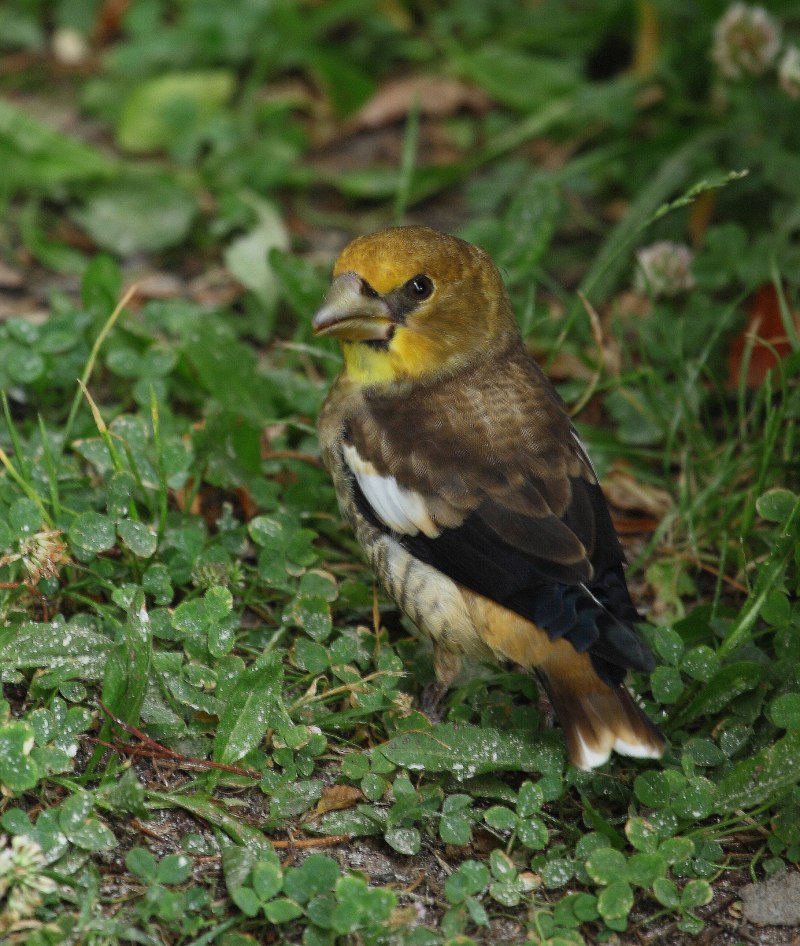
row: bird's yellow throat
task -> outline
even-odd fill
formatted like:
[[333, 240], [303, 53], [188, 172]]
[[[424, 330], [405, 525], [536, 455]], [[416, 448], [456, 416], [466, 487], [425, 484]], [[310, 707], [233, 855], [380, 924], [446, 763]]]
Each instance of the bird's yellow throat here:
[[421, 332], [412, 331], [405, 327], [398, 327], [388, 346], [379, 348], [362, 342], [341, 342], [346, 374], [353, 383], [364, 385], [379, 385], [400, 381], [427, 380], [448, 374], [468, 360], [472, 353], [463, 351], [462, 341], [457, 335], [445, 333], [434, 336]]
[[383, 349], [377, 349], [362, 342], [342, 342], [342, 350], [347, 377], [356, 384], [365, 385], [388, 383], [395, 380], [402, 375], [402, 366], [397, 363], [397, 357], [391, 350]]

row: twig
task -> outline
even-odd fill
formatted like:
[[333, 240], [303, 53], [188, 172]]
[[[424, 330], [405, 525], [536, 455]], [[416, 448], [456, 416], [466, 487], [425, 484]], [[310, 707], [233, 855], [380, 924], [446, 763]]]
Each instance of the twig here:
[[185, 767], [197, 769], [213, 769], [250, 778], [257, 780], [261, 780], [261, 773], [254, 770], [246, 769], [236, 766], [187, 756], [170, 749], [152, 739], [143, 732], [115, 715], [106, 707], [102, 700], [98, 699], [99, 704], [105, 714], [126, 732], [140, 741], [141, 745], [111, 744], [95, 738], [94, 741], [116, 751], [133, 755], [137, 754], [161, 760], [170, 760], [176, 763], [176, 767]]
[[145, 834], [152, 838], [163, 842], [169, 840], [169, 839], [166, 835], [158, 833], [142, 823], [140, 819], [136, 818], [132, 818], [130, 822], [131, 826], [140, 832]]
[[261, 779], [260, 773], [230, 765], [183, 756], [157, 744], [158, 748], [145, 745], [137, 745], [128, 743], [110, 742], [89, 735], [88, 740], [118, 753], [130, 756], [150, 759], [160, 764], [170, 766], [174, 769], [202, 770], [215, 769], [255, 779]]
[[280, 840], [270, 840], [271, 845], [277, 849], [300, 848], [306, 848], [318, 846], [330, 846], [351, 840], [351, 835], [334, 835], [315, 838]]

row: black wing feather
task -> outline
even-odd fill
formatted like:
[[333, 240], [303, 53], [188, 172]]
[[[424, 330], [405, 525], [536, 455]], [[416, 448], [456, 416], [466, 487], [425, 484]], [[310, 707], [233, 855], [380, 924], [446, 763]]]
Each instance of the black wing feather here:
[[[627, 667], [648, 671], [654, 668], [653, 656], [631, 627], [640, 618], [630, 598], [622, 569], [623, 555], [600, 486], [582, 478], [571, 479], [572, 501], [561, 520], [551, 516], [562, 530], [566, 526], [583, 541], [591, 553], [591, 571], [585, 561], [567, 562], [559, 560], [558, 528], [551, 529], [553, 558], [529, 550], [546, 548], [548, 517], [536, 518], [515, 514], [513, 529], [498, 533], [504, 519], [496, 501], [488, 498], [457, 527], [443, 529], [439, 537], [391, 533], [412, 555], [442, 572], [455, 581], [533, 621], [547, 632], [552, 640], [564, 637], [580, 652], [588, 651], [598, 674], [612, 686], [621, 683]], [[375, 514], [354, 475], [350, 475], [357, 508], [371, 524], [385, 532], [391, 532]], [[506, 540], [509, 533], [536, 536], [536, 542], [526, 542], [527, 549]]]

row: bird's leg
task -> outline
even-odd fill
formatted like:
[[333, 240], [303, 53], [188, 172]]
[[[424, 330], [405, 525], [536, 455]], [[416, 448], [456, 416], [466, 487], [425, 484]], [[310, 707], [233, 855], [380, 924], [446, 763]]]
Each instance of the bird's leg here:
[[461, 657], [453, 651], [434, 644], [434, 660], [435, 680], [425, 686], [420, 698], [420, 709], [434, 724], [442, 721], [443, 717], [442, 708], [442, 702], [453, 681], [461, 670]]
[[554, 728], [557, 718], [553, 704], [548, 692], [544, 679], [541, 673], [536, 673], [538, 695], [537, 710], [541, 718], [544, 730], [550, 730]]
[[442, 706], [443, 700], [447, 692], [448, 688], [442, 685], [436, 680], [429, 683], [424, 687], [420, 696], [419, 705], [420, 711], [434, 724], [442, 722], [444, 717]]
[[542, 689], [540, 689], [537, 709], [542, 720], [542, 725], [545, 730], [552, 730], [555, 726], [556, 720], [556, 716], [554, 708], [550, 699], [546, 692]]

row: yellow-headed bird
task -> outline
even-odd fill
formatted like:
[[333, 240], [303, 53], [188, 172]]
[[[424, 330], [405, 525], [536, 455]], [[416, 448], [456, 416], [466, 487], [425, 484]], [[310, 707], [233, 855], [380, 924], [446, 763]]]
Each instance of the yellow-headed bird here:
[[664, 740], [623, 686], [626, 668], [652, 671], [654, 658], [632, 627], [640, 618], [630, 598], [623, 573], [624, 556], [590, 460], [555, 391], [525, 349], [497, 268], [484, 250], [424, 226], [392, 228], [353, 240], [337, 258], [332, 285], [313, 323], [315, 334], [339, 339], [345, 363], [324, 404], [318, 424], [323, 457], [332, 476], [341, 508], [379, 579], [400, 608], [433, 642], [436, 677], [444, 690], [459, 672], [462, 656], [507, 660], [536, 671], [563, 727], [572, 763], [585, 769], [606, 763], [612, 749], [631, 756], [653, 758], [663, 754]]

